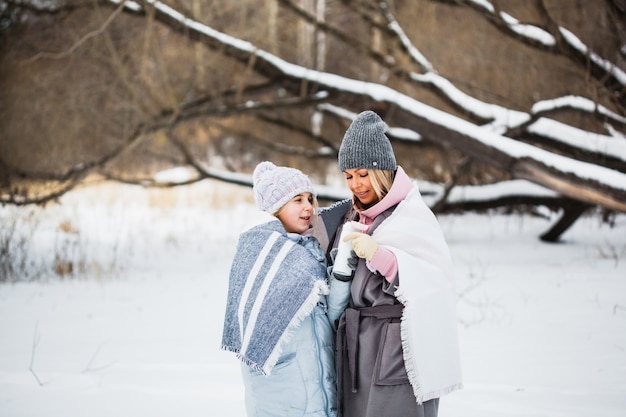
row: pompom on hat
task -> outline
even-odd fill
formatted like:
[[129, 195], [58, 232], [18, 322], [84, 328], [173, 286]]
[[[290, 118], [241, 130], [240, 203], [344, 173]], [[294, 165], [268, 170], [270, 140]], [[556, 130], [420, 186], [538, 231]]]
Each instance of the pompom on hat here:
[[306, 175], [297, 169], [288, 167], [278, 167], [273, 162], [265, 161], [258, 164], [253, 173], [253, 187], [254, 197], [257, 205], [261, 210], [272, 214], [276, 212], [290, 200], [297, 195], [306, 192], [308, 192], [315, 196], [314, 190], [312, 184]]
[[374, 169], [395, 171], [397, 167], [395, 156], [390, 142], [385, 133], [388, 129], [384, 121], [375, 112], [367, 110], [361, 113], [354, 119], [344, 135], [338, 154], [339, 168], [341, 172], [347, 169]]

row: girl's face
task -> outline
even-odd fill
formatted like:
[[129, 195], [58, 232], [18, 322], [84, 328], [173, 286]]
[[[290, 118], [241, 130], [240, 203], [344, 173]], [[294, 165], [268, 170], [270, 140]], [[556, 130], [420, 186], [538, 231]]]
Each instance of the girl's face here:
[[372, 186], [370, 178], [367, 169], [346, 169], [344, 173], [347, 184], [353, 194], [364, 207], [378, 202], [379, 198]]
[[301, 234], [309, 229], [314, 211], [314, 199], [311, 193], [306, 192], [296, 196], [286, 203], [279, 211], [276, 216], [282, 223], [286, 231], [290, 233], [296, 233]]

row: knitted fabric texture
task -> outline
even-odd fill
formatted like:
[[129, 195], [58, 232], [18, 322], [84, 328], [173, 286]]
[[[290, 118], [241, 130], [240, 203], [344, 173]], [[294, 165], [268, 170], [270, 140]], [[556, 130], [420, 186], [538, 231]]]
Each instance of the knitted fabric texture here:
[[276, 212], [291, 199], [297, 195], [305, 192], [309, 192], [315, 196], [312, 184], [306, 175], [294, 168], [284, 167], [279, 167], [269, 161], [265, 161], [258, 164], [253, 173], [253, 187], [254, 197], [258, 207], [263, 211], [272, 214]]
[[264, 374], [269, 375], [280, 357], [282, 348], [305, 317], [309, 315], [316, 306], [321, 294], [327, 294], [325, 256], [317, 257], [307, 247], [303, 246], [308, 238], [302, 237], [302, 242], [298, 243], [289, 238], [279, 221], [273, 221], [255, 227], [241, 234], [229, 276], [229, 286], [222, 339], [222, 349], [234, 353], [243, 363]]
[[387, 127], [383, 120], [373, 111], [364, 111], [358, 115], [348, 128], [343, 138], [338, 154], [339, 166], [340, 172], [349, 169], [368, 169], [395, 170], [397, 166], [395, 156], [390, 142], [385, 133]]

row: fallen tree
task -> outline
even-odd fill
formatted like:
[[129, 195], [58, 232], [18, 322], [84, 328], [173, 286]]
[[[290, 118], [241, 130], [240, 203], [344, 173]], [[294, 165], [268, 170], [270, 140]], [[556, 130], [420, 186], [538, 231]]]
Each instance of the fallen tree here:
[[[432, 206], [438, 212], [477, 210], [500, 207], [541, 205], [563, 211], [562, 220], [542, 237], [553, 242], [591, 206], [617, 212], [626, 212], [626, 179], [625, 98], [626, 74], [618, 65], [600, 56], [570, 31], [553, 20], [543, 1], [536, 2], [536, 11], [542, 24], [523, 23], [497, 7], [501, 2], [460, 1], [457, 5], [478, 14], [505, 36], [513, 39], [526, 47], [561, 56], [585, 71], [609, 99], [604, 101], [573, 95], [538, 100], [525, 111], [494, 104], [468, 95], [443, 76], [412, 42], [388, 4], [353, 1], [342, 2], [360, 21], [351, 24], [379, 34], [385, 42], [398, 46], [393, 54], [338, 27], [321, 15], [288, 0], [276, 2], [321, 34], [335, 38], [363, 53], [379, 66], [401, 81], [390, 84], [364, 80], [299, 64], [243, 39], [226, 33], [162, 2], [103, 1], [99, 4], [114, 9], [102, 26], [102, 31], [123, 13], [149, 26], [155, 24], [207, 48], [240, 65], [240, 77], [217, 93], [179, 100], [139, 119], [118, 146], [98, 158], [84, 161], [57, 173], [15, 169], [8, 161], [0, 159], [0, 164], [11, 179], [3, 189], [2, 202], [14, 204], [37, 204], [54, 200], [78, 184], [87, 174], [98, 172], [107, 178], [149, 186], [178, 186], [209, 178], [250, 185], [248, 174], [233, 175], [215, 168], [195, 152], [189, 141], [181, 138], [180, 127], [198, 120], [223, 120], [244, 115], [270, 125], [305, 137], [312, 145], [305, 148], [283, 141], [271, 141], [244, 131], [236, 132], [279, 152], [331, 160], [337, 155], [337, 140], [328, 137], [326, 125], [346, 126], [359, 108], [366, 107], [379, 110], [390, 124], [390, 137], [393, 142], [418, 147], [427, 146], [462, 155], [462, 162], [455, 165], [452, 178]], [[121, 155], [131, 152], [144, 137], [163, 135], [178, 155], [175, 161], [193, 167], [196, 177], [180, 183], [159, 184], [149, 177], [132, 178], [114, 173], [110, 168]], [[452, 200], [463, 165], [481, 163], [502, 173], [500, 180], [524, 180], [552, 191], [550, 196], [522, 192], [503, 197], [497, 194], [482, 200]], [[559, 119], [562, 114], [580, 113], [602, 127], [603, 133], [574, 126]], [[455, 110], [445, 111], [412, 96], [411, 89], [424, 87]], [[19, 187], [20, 182], [40, 181], [49, 184], [39, 192]], [[301, 109], [306, 116], [299, 123], [277, 113]], [[224, 123], [219, 126], [221, 132], [235, 133], [236, 127]], [[13, 3], [43, 12], [35, 3]], [[402, 64], [398, 63], [399, 50], [405, 56]], [[340, 197], [328, 192], [327, 198]]]

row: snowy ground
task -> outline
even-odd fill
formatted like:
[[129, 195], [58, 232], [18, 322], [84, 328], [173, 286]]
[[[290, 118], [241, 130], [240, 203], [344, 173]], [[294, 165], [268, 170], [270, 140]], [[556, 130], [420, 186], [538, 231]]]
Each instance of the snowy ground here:
[[[30, 263], [26, 273], [31, 282], [0, 285], [0, 417], [52, 416], [75, 417], [244, 416], [239, 366], [233, 355], [219, 350], [229, 264], [238, 231], [256, 216], [246, 189], [236, 189], [241, 197], [232, 197], [232, 189], [201, 185], [179, 191], [175, 198], [131, 188], [85, 188], [63, 198], [62, 205], [43, 210], [0, 208], [0, 223], [5, 234], [10, 225], [17, 225], [13, 237]], [[544, 220], [521, 216], [487, 216], [468, 215], [440, 217], [455, 260], [459, 294], [459, 320], [465, 389], [441, 399], [440, 416], [486, 417], [583, 416], [623, 417], [626, 409], [626, 218], [620, 216], [614, 229], [588, 218], [578, 222], [556, 246], [539, 242], [537, 236], [550, 225]], [[33, 279], [52, 265], [73, 266], [73, 277]]]

